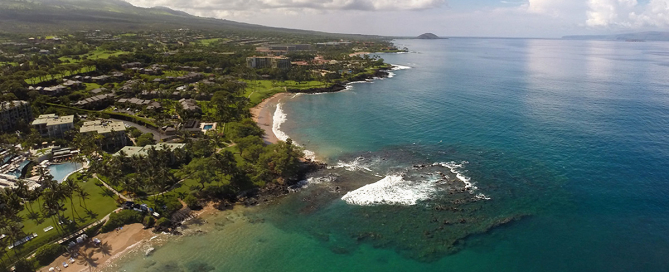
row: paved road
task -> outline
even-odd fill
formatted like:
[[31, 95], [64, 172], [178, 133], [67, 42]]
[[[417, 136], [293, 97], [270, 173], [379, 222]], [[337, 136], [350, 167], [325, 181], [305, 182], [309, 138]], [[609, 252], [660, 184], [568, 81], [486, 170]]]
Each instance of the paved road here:
[[164, 139], [171, 137], [172, 136], [168, 136], [161, 134], [159, 130], [151, 128], [148, 128], [142, 125], [129, 121], [128, 121], [117, 119], [110, 118], [111, 120], [123, 122], [125, 124], [129, 126], [135, 127], [143, 133], [152, 133], [156, 142], [160, 142]]

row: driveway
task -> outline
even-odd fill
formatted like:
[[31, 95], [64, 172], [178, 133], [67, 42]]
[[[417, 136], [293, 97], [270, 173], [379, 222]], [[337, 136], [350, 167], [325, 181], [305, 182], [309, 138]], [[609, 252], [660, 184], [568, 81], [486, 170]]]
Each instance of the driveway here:
[[123, 122], [126, 125], [131, 126], [136, 128], [143, 133], [153, 133], [154, 139], [156, 142], [160, 142], [164, 139], [171, 137], [172, 136], [168, 136], [161, 134], [159, 130], [151, 128], [148, 128], [142, 125], [129, 121], [128, 121], [117, 119], [110, 118], [111, 120]]

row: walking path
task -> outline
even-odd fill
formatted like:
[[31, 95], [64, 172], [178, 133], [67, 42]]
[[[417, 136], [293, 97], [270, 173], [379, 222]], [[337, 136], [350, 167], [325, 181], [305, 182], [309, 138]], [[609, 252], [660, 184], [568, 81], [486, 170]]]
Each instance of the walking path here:
[[98, 177], [97, 174], [93, 174], [93, 178], [94, 177], [102, 183], [106, 188], [110, 190], [118, 196], [126, 201], [133, 201], [133, 199], [122, 194], [117, 191], [105, 182]]

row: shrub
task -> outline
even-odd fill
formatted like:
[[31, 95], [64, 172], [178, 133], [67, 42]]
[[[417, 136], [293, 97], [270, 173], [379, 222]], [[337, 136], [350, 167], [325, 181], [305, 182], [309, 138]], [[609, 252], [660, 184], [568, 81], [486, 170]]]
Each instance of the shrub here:
[[158, 219], [156, 223], [156, 227], [157, 226], [165, 227], [170, 225], [171, 221], [167, 218], [165, 217], [161, 217], [163, 218]]
[[39, 263], [39, 264], [44, 266], [49, 264], [55, 260], [58, 256], [66, 251], [65, 246], [58, 244], [48, 244], [41, 247], [37, 250], [35, 254], [35, 258]]
[[118, 213], [112, 213], [109, 219], [106, 224], [102, 228], [102, 232], [108, 232], [113, 230], [124, 225], [135, 223], [141, 223], [143, 218], [142, 214], [136, 211], [132, 210], [124, 210]]
[[15, 264], [15, 272], [34, 272], [35, 270], [34, 266], [36, 265], [32, 262], [28, 260], [23, 259], [19, 259]]
[[201, 208], [200, 202], [197, 197], [196, 198], [193, 194], [189, 194], [184, 200], [184, 201], [189, 208], [193, 209], [197, 209]]
[[151, 227], [155, 224], [155, 220], [153, 216], [152, 216], [149, 215], [144, 217], [143, 224], [146, 228], [150, 228]]
[[155, 206], [156, 212], [158, 212], [161, 216], [168, 217], [183, 207], [182, 203], [178, 199], [177, 197], [171, 194], [166, 195], [162, 195], [165, 197], [160, 198], [155, 201]]

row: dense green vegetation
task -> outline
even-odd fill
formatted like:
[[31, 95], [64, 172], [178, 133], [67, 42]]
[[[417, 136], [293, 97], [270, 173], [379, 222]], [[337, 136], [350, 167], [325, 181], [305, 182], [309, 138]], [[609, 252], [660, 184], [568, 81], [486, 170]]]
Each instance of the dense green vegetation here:
[[[0, 34], [0, 102], [22, 100], [30, 103], [33, 117], [43, 114], [74, 115], [73, 129], [60, 136], [42, 136], [30, 123], [33, 119], [17, 120], [11, 130], [0, 132], [0, 147], [13, 156], [32, 149], [31, 165], [24, 175], [36, 179], [41, 186], [35, 190], [28, 190], [25, 183], [18, 183], [16, 188], [0, 188], [0, 233], [7, 236], [0, 240], [0, 271], [13, 264], [20, 271], [29, 271], [54, 259], [62, 251], [56, 242], [89, 226], [85, 233], [92, 235], [130, 223], [141, 223], [158, 231], [174, 231], [175, 224], [187, 217], [191, 209], [199, 209], [210, 202], [225, 206], [254, 197], [264, 188], [282, 188], [298, 180], [310, 166], [299, 159], [303, 157], [302, 149], [290, 140], [267, 146], [262, 139], [264, 132], [252, 121], [249, 109], [275, 93], [286, 92], [337, 91], [348, 82], [383, 75], [378, 71], [389, 67], [379, 57], [352, 53], [398, 50], [389, 42], [373, 38], [363, 41], [363, 36], [329, 35], [303, 31], [281, 30], [197, 18], [163, 9], [138, 9], [108, 0], [93, 4], [83, 1], [75, 7], [65, 0], [59, 13], [68, 14], [74, 10], [95, 10], [89, 17], [108, 16], [109, 10], [124, 11], [111, 17], [105, 31], [63, 31], [37, 27], [35, 31], [45, 30], [48, 35]], [[50, 158], [50, 149], [42, 144], [75, 149], [81, 151], [69, 159], [78, 162], [89, 161], [88, 168], [59, 184], [39, 165], [36, 157], [44, 155]], [[85, 121], [111, 119], [133, 122], [126, 128], [127, 144], [146, 148], [134, 155], [116, 153], [122, 146], [106, 146], [107, 136], [95, 133], [78, 133]], [[283, 53], [292, 62], [290, 66], [267, 65], [258, 68], [247, 65], [247, 58], [268, 55], [255, 47], [280, 43], [309, 44], [308, 49]], [[170, 17], [154, 27], [161, 29], [177, 17], [184, 26], [198, 21], [198, 29], [122, 31], [128, 22]], [[0, 4], [0, 24], [7, 22], [6, 11], [13, 9], [14, 14], [47, 12], [33, 2], [11, 0]], [[151, 208], [152, 214], [127, 210], [112, 213], [128, 199]], [[184, 144], [183, 148], [147, 148], [164, 141]], [[38, 234], [33, 239], [9, 250], [7, 246], [32, 234]], [[317, 43], [350, 38], [351, 42], [324, 46]], [[216, 123], [216, 129], [201, 131], [199, 122]], [[64, 28], [71, 30], [68, 20], [62, 18]], [[44, 24], [43, 19], [25, 25]], [[23, 20], [14, 20], [11, 24], [23, 24]], [[37, 249], [39, 254], [26, 261]], [[98, 222], [108, 215], [107, 223]], [[222, 24], [231, 28], [218, 28]], [[118, 22], [119, 18], [130, 20]]]

